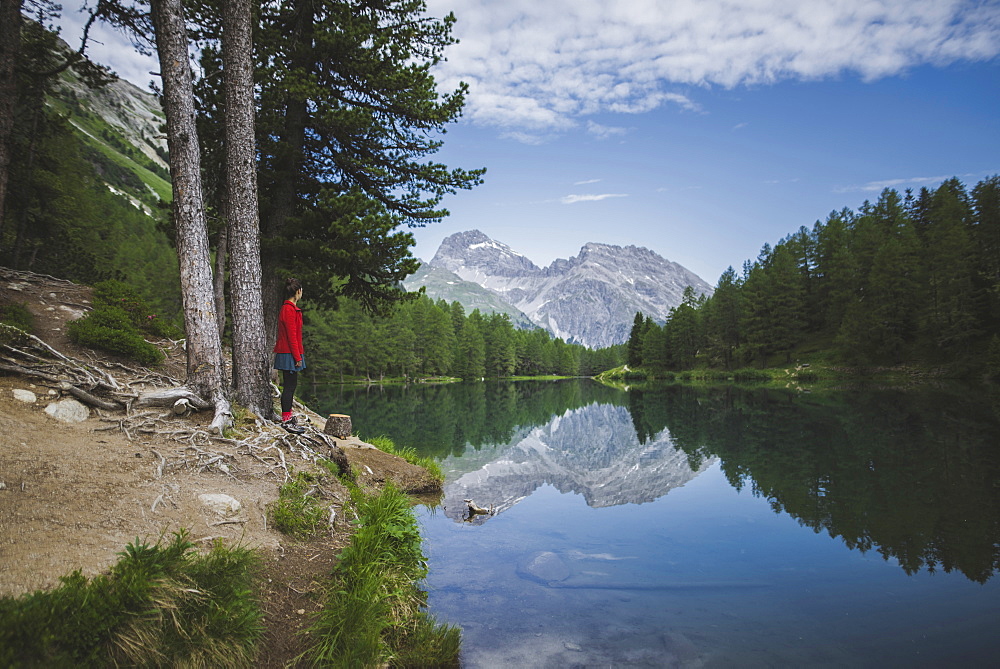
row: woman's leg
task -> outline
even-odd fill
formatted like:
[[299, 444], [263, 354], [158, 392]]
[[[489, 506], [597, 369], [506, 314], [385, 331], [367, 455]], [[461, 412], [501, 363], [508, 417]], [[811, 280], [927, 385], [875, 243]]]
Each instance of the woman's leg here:
[[298, 372], [282, 370], [283, 380], [283, 386], [280, 400], [282, 415], [282, 420], [287, 420], [291, 416], [294, 393], [296, 389], [298, 378]]

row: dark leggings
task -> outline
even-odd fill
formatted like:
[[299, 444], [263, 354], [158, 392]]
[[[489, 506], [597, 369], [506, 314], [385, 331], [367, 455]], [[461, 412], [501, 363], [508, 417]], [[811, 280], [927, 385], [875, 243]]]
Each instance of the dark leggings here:
[[292, 408], [294, 394], [298, 380], [298, 373], [293, 371], [282, 370], [283, 380], [283, 387], [280, 400], [281, 406], [281, 411], [284, 413], [291, 412]]

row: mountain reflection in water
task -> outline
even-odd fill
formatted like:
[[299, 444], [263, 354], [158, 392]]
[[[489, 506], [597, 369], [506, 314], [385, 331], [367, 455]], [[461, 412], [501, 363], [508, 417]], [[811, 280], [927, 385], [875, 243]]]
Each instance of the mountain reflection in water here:
[[445, 514], [458, 521], [465, 514], [464, 499], [505, 512], [546, 483], [560, 492], [580, 494], [592, 508], [651, 502], [682, 486], [718, 460], [730, 485], [768, 500], [774, 511], [788, 514], [802, 525], [842, 540], [849, 548], [894, 559], [906, 573], [958, 570], [973, 582], [985, 583], [1000, 566], [1000, 426], [997, 398], [981, 391], [856, 390], [808, 395], [787, 391], [671, 385], [621, 391], [588, 381], [418, 385], [355, 390], [327, 387], [319, 402], [326, 410], [350, 414], [362, 437], [382, 434], [439, 460], [446, 474]]
[[[468, 669], [502, 667], [781, 667], [994, 666], [1000, 653], [1000, 579], [992, 578], [1000, 563], [1000, 425], [988, 392], [860, 390], [807, 394], [781, 390], [655, 386], [625, 391], [586, 381], [463, 384], [371, 389], [328, 388], [320, 406], [331, 412], [348, 413], [362, 438], [384, 434], [439, 461], [446, 473], [444, 506], [419, 510], [429, 573], [425, 583], [433, 616], [462, 628], [462, 665]], [[465, 522], [468, 499], [501, 512]]]

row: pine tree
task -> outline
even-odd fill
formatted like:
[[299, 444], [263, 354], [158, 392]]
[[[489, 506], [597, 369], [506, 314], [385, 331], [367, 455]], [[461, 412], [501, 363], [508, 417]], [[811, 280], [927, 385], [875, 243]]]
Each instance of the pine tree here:
[[933, 345], [956, 351], [966, 351], [970, 341], [981, 332], [976, 316], [977, 306], [973, 273], [973, 250], [970, 232], [971, 206], [963, 185], [955, 178], [944, 182], [932, 195], [928, 211], [923, 242], [925, 267], [927, 267], [929, 300], [924, 315], [923, 325]]
[[223, 12], [223, 67], [226, 102], [225, 128], [227, 221], [229, 225], [230, 275], [233, 317], [233, 384], [237, 401], [258, 415], [271, 419], [274, 412], [269, 383], [270, 369], [263, 314], [258, 205], [254, 134], [253, 65], [251, 31], [251, 6], [249, 0], [226, 0]]
[[499, 378], [511, 376], [514, 372], [516, 364], [516, 347], [513, 327], [507, 314], [494, 312], [486, 321], [485, 342], [485, 364], [487, 374]]
[[258, 144], [261, 153], [262, 229], [266, 240], [265, 295], [274, 294], [273, 280], [279, 266], [294, 271], [313, 287], [313, 295], [321, 300], [340, 294], [351, 296], [371, 310], [405, 297], [395, 286], [418, 267], [409, 252], [413, 236], [398, 231], [399, 225], [421, 225], [441, 219], [447, 212], [439, 207], [443, 195], [479, 184], [483, 172], [454, 169], [425, 160], [442, 146], [432, 135], [457, 118], [464, 103], [464, 85], [452, 94], [439, 96], [430, 70], [451, 42], [452, 16], [439, 21], [426, 16], [423, 0], [390, 0], [378, 3], [355, 0], [297, 0], [263, 6], [258, 51], [259, 120]]
[[741, 341], [740, 323], [742, 319], [742, 297], [740, 293], [741, 283], [731, 265], [721, 276], [711, 297], [705, 307], [706, 334], [708, 344], [716, 357], [721, 358], [724, 369], [732, 369], [735, 363], [737, 349]]
[[976, 253], [976, 262], [977, 278], [984, 296], [983, 318], [988, 330], [994, 333], [1000, 332], [1000, 176], [993, 176], [978, 183], [972, 190], [972, 201], [974, 217], [972, 234]]
[[456, 375], [465, 380], [478, 380], [486, 376], [485, 356], [484, 321], [478, 309], [475, 309], [468, 317], [463, 328], [461, 337], [458, 344], [459, 357], [456, 361]]
[[642, 312], [636, 312], [629, 338], [627, 342], [627, 364], [634, 368], [642, 365], [642, 340], [644, 332], [644, 318]]
[[173, 189], [173, 205], [187, 341], [187, 382], [197, 392], [212, 401], [217, 411], [212, 426], [220, 431], [226, 422], [229, 409], [222, 378], [224, 369], [221, 344], [216, 318], [209, 251], [200, 177], [200, 154], [194, 121], [195, 114], [182, 0], [152, 0], [151, 6], [162, 76]]

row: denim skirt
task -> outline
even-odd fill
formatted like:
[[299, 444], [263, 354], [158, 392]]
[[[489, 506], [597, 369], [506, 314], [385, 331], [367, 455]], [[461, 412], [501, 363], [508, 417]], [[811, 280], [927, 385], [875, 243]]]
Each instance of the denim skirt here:
[[276, 353], [274, 356], [273, 368], [277, 370], [296, 372], [303, 371], [306, 367], [304, 356], [301, 360], [300, 366], [296, 368], [294, 357], [289, 353]]

